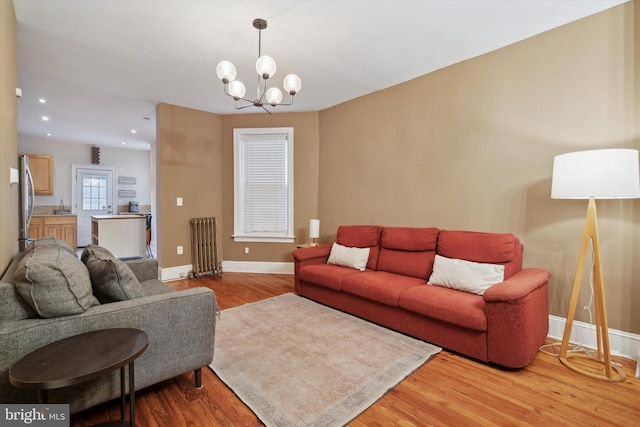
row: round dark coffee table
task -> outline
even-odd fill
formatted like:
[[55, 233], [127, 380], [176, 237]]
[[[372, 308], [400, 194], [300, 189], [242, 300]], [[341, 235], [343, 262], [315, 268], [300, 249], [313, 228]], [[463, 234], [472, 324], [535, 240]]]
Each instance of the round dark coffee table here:
[[[135, 426], [135, 392], [134, 361], [148, 348], [148, 336], [144, 331], [130, 328], [115, 328], [88, 332], [51, 343], [28, 354], [15, 363], [11, 368], [9, 373], [11, 385], [24, 389], [35, 389], [38, 393], [38, 403], [46, 403], [46, 390], [74, 385], [100, 377], [120, 368], [121, 406], [121, 420], [109, 422], [101, 425], [118, 426]], [[129, 365], [130, 422], [125, 421], [125, 369], [125, 365]]]

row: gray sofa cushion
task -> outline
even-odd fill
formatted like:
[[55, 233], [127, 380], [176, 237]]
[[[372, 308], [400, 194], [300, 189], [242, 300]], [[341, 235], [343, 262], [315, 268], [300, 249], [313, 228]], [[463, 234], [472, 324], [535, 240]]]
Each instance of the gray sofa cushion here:
[[22, 257], [24, 256], [24, 252], [16, 255], [0, 280], [0, 325], [10, 322], [31, 318], [36, 318], [40, 316], [30, 307], [25, 300], [19, 293], [14, 283], [13, 277]]
[[74, 253], [73, 255], [62, 245], [37, 245], [26, 253], [20, 261], [13, 277], [14, 284], [20, 294], [34, 311], [40, 316], [46, 318], [82, 313], [92, 306], [99, 304], [98, 300], [93, 296], [90, 278], [86, 268]]
[[85, 264], [90, 276], [94, 295], [103, 304], [112, 302], [128, 300], [138, 298], [145, 295], [144, 291], [139, 281], [129, 266], [124, 262], [116, 258], [107, 250], [99, 246], [89, 245], [83, 252], [81, 259]]
[[57, 238], [48, 236], [32, 241], [25, 249], [25, 253], [28, 253], [37, 248], [45, 249], [51, 247], [55, 248], [57, 247], [61, 248], [65, 250], [75, 257], [77, 257], [76, 250], [73, 248], [66, 242]]

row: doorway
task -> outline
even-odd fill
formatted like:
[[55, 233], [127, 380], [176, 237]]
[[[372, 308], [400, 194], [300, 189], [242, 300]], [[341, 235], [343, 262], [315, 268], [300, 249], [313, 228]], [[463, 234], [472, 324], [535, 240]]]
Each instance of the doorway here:
[[91, 215], [112, 215], [117, 209], [114, 210], [115, 192], [115, 168], [100, 166], [83, 166], [73, 165], [72, 168], [73, 177], [72, 202], [76, 208], [77, 220], [77, 243], [78, 247], [84, 247], [88, 245], [92, 242], [91, 235]]

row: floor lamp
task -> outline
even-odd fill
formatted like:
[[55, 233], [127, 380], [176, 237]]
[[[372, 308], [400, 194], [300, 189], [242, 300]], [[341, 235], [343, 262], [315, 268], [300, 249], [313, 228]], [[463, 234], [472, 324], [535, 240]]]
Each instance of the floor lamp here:
[[[596, 199], [640, 198], [640, 187], [638, 150], [630, 149], [603, 149], [568, 153], [554, 157], [551, 197], [555, 199], [589, 199], [586, 219], [578, 261], [559, 358], [564, 365], [577, 372], [599, 380], [610, 381], [622, 381], [625, 377], [624, 371], [611, 363], [610, 347], [609, 343], [607, 317], [596, 212]], [[572, 353], [568, 351], [570, 336], [578, 300], [589, 242], [591, 242], [593, 254], [593, 284], [597, 347], [597, 356], [593, 357], [580, 353]], [[591, 359], [580, 364], [570, 359], [578, 357]], [[595, 363], [596, 367], [588, 366]]]

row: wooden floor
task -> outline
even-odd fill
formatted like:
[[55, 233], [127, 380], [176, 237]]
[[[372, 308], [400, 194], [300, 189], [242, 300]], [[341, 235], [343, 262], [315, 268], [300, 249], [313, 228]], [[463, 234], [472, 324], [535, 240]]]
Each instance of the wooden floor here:
[[[635, 361], [617, 358], [627, 372], [627, 379], [620, 383], [611, 383], [594, 380], [568, 370], [554, 357], [540, 352], [531, 365], [521, 370], [505, 370], [474, 361], [445, 350], [434, 357], [351, 422], [348, 426], [469, 426], [473, 425], [494, 426], [625, 426], [640, 425], [640, 381], [634, 377]], [[147, 388], [136, 394], [136, 419], [138, 427], [262, 426], [261, 422], [210, 369], [204, 368], [202, 372], [203, 387], [197, 390], [193, 385], [193, 374], [189, 373]], [[205, 286], [215, 290], [221, 310], [293, 291], [293, 276], [255, 274], [225, 273], [219, 277], [209, 276], [198, 279], [170, 282], [177, 289]], [[119, 417], [119, 404], [116, 400], [72, 416], [72, 427], [83, 427]]]

